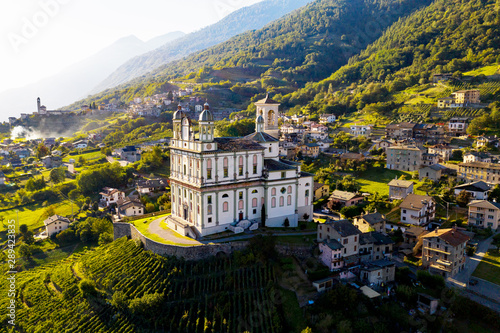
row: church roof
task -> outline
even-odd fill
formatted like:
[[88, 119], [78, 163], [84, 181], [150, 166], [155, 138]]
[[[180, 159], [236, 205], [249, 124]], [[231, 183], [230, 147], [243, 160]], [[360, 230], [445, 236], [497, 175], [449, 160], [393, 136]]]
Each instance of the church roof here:
[[270, 159], [265, 159], [264, 162], [264, 166], [270, 171], [292, 170], [296, 170], [297, 168], [289, 164], [274, 160]]
[[265, 98], [254, 103], [257, 104], [280, 104], [269, 97], [269, 93], [267, 93]]
[[275, 142], [279, 140], [276, 138], [264, 132], [255, 132], [251, 134], [244, 137], [246, 139], [253, 140], [257, 142]]
[[265, 148], [256, 142], [250, 139], [244, 138], [220, 137], [218, 138], [214, 138], [214, 141], [217, 142], [218, 149], [221, 151], [234, 151], [255, 150], [264, 150]]

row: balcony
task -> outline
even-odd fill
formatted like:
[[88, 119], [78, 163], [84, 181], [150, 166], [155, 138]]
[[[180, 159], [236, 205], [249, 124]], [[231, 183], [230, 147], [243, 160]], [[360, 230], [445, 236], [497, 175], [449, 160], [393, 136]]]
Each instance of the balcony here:
[[477, 215], [471, 215], [473, 214], [469, 215], [469, 219], [480, 222], [484, 222], [485, 220], [485, 218], [481, 216]]
[[451, 254], [450, 252], [447, 252], [441, 249], [429, 247], [427, 246], [423, 248], [425, 249], [423, 250], [427, 250], [436, 252], [448, 255], [452, 255]]

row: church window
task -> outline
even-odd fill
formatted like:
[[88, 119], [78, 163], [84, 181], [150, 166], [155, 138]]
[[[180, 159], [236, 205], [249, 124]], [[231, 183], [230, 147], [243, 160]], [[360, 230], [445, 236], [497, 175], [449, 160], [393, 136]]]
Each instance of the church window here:
[[223, 212], [227, 212], [228, 210], [228, 202], [224, 202], [223, 205]]
[[254, 155], [253, 158], [253, 173], [256, 174], [257, 174], [257, 155]]
[[223, 193], [222, 198], [228, 198], [229, 196], [227, 193], [225, 194], [224, 195]]
[[276, 195], [276, 188], [272, 188], [271, 193], [271, 195], [274, 195], [272, 196]]
[[244, 204], [243, 200], [240, 200], [238, 204], [238, 209], [242, 210], [244, 208]]
[[270, 145], [269, 150], [270, 154], [272, 151], [272, 147]]
[[282, 195], [280, 198], [280, 207], [284, 206], [284, 198]]
[[291, 195], [288, 195], [287, 200], [287, 205], [290, 206], [292, 201], [292, 199]]
[[207, 204], [210, 204], [208, 205], [212, 204], [212, 196], [210, 195], [208, 196], [207, 197]]
[[212, 214], [212, 205], [208, 205], [207, 208], [207, 214], [210, 215]]
[[223, 161], [223, 167], [224, 177], [227, 178], [228, 176], [228, 159], [226, 156]]
[[208, 223], [211, 223], [212, 222], [212, 218], [210, 216], [208, 219]]
[[258, 200], [256, 199], [258, 198], [253, 198], [252, 201], [252, 206], [253, 208], [257, 207]]
[[276, 207], [276, 199], [274, 196], [271, 201], [271, 207], [274, 208]]
[[239, 176], [243, 176], [243, 158], [241, 155], [239, 158]]
[[242, 200], [243, 198], [243, 192], [239, 192], [239, 200]]
[[258, 190], [254, 190], [250, 193], [254, 194], [258, 193]]
[[290, 194], [292, 193], [292, 186], [288, 186], [288, 188], [287, 193]]
[[286, 188], [284, 187], [282, 187], [280, 191], [283, 195], [286, 191]]
[[207, 161], [207, 179], [212, 179], [212, 161], [213, 160], [209, 159]]
[[308, 197], [309, 195], [309, 190], [306, 190], [305, 192], [305, 196]]
[[281, 176], [282, 180], [284, 178], [286, 178], [286, 172], [281, 172]]

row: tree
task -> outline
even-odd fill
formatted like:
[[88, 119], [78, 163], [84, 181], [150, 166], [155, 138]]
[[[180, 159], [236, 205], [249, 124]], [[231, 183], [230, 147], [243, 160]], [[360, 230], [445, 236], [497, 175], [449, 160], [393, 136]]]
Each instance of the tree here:
[[495, 185], [495, 186], [492, 190], [488, 195], [488, 200], [491, 201], [500, 202], [500, 187], [499, 185]]
[[151, 203], [147, 203], [145, 208], [146, 208], [147, 213], [151, 213], [155, 211], [156, 210], [155, 205]]
[[78, 164], [81, 166], [85, 165], [86, 161], [86, 159], [82, 156], [80, 156], [78, 160]]
[[27, 232], [28, 230], [28, 226], [25, 224], [21, 224], [19, 227], [19, 232], [22, 233], [20, 234], [24, 236]]
[[60, 168], [56, 168], [52, 169], [49, 176], [51, 181], [56, 184], [64, 181], [66, 177], [66, 171], [64, 167], [58, 167]]
[[19, 254], [23, 257], [27, 258], [28, 259], [32, 257], [33, 251], [31, 246], [27, 244], [21, 244], [21, 246], [19, 248]]
[[37, 146], [36, 151], [36, 157], [39, 159], [46, 156], [50, 154], [50, 150], [43, 144], [41, 143]]
[[457, 195], [456, 199], [457, 203], [460, 207], [466, 207], [470, 200], [472, 196], [470, 192], [464, 191], [462, 191]]

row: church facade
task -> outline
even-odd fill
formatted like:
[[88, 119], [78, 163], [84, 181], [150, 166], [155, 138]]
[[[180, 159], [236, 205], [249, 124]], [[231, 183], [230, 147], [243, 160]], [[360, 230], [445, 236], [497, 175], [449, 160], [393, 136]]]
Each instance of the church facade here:
[[245, 137], [233, 138], [214, 138], [214, 123], [213, 116], [207, 103], [199, 117], [199, 132], [196, 138], [191, 126], [191, 121], [180, 109], [175, 112], [173, 119], [173, 137], [170, 150], [171, 166], [170, 186], [171, 190], [172, 213], [166, 220], [168, 226], [180, 234], [196, 238], [229, 230], [240, 232], [247, 228], [254, 229], [264, 225], [270, 227], [297, 226], [299, 220], [312, 218], [313, 210], [313, 175], [301, 172], [300, 163], [279, 159], [279, 142], [273, 134], [277, 133], [279, 104], [267, 97], [257, 103], [256, 132]]

